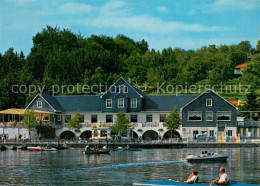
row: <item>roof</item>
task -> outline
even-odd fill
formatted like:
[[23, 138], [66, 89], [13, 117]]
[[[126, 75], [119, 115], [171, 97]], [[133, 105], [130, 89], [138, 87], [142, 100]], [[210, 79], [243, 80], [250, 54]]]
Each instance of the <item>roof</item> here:
[[190, 94], [184, 95], [180, 94], [182, 95], [145, 95], [144, 98], [144, 105], [143, 110], [146, 111], [167, 111], [172, 110], [174, 106], [177, 106], [177, 110], [181, 108], [199, 96], [199, 95], [194, 94]]
[[60, 106], [62, 106], [63, 110], [67, 112], [70, 111], [78, 111], [76, 110], [83, 111], [99, 111], [99, 113], [102, 109], [101, 106], [102, 100], [99, 95], [74, 95], [70, 96], [68, 95], [66, 96], [52, 96], [56, 99]]
[[234, 67], [237, 69], [242, 68], [246, 68], [247, 64], [248, 63], [242, 63], [244, 64], [240, 64]]
[[237, 102], [239, 101], [235, 100], [229, 100], [229, 104], [230, 103], [233, 105], [237, 105]]
[[57, 111], [64, 111], [63, 108], [62, 106], [61, 108], [61, 106], [54, 97], [55, 96], [50, 95], [42, 94], [41, 95], [53, 108], [54, 109]]

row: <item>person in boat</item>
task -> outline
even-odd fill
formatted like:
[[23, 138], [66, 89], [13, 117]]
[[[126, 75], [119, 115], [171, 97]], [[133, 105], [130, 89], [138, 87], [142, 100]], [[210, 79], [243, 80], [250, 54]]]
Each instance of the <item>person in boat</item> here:
[[90, 149], [89, 145], [87, 145], [84, 150], [87, 151], [91, 150]]
[[225, 168], [223, 167], [222, 166], [219, 170], [219, 177], [218, 177], [210, 183], [210, 185], [214, 184], [221, 185], [226, 185], [230, 184], [230, 181], [228, 176], [225, 171]]
[[197, 183], [198, 179], [198, 175], [197, 177], [198, 173], [196, 169], [192, 169], [192, 173], [191, 173], [186, 181], [183, 182], [186, 183]]
[[131, 147], [127, 144], [125, 148], [125, 149], [129, 149]]

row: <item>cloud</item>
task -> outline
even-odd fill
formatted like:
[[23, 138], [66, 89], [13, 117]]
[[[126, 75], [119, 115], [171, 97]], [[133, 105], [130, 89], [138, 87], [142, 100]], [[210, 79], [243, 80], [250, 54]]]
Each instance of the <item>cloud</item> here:
[[76, 3], [68, 2], [70, 3], [66, 3], [60, 6], [58, 9], [61, 13], [72, 14], [80, 14], [89, 13], [94, 10], [94, 7], [90, 5], [81, 3]]
[[169, 10], [165, 7], [159, 7], [158, 6], [157, 11], [163, 13], [167, 13], [168, 11]]
[[239, 10], [245, 10], [258, 9], [260, 8], [260, 4], [259, 0], [217, 0], [213, 3], [208, 5], [208, 7], [204, 9], [204, 10], [208, 12], [213, 11], [217, 12], [221, 11], [234, 9]]
[[230, 30], [230, 28], [221, 26], [207, 26], [199, 24], [188, 24], [183, 22], [171, 21], [165, 21], [159, 18], [150, 16], [151, 15], [139, 15], [135, 16], [129, 16], [125, 17], [119, 16], [100, 16], [92, 18], [81, 19], [77, 21], [77, 23], [85, 25], [94, 26], [102, 28], [111, 28], [132, 30], [133, 31], [149, 33], [154, 34], [167, 34], [180, 31], [193, 32], [211, 32], [226, 31]]

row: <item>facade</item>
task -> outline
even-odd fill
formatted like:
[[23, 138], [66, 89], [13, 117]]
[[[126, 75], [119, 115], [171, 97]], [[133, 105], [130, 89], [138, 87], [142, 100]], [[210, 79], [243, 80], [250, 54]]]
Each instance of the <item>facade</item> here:
[[[51, 112], [55, 115], [54, 120], [57, 137], [66, 138], [74, 137], [91, 138], [110, 138], [112, 134], [110, 128], [116, 120], [116, 116], [119, 111], [124, 111], [128, 118], [132, 127], [128, 134], [124, 134], [129, 137], [140, 138], [144, 139], [148, 138], [156, 139], [164, 137], [166, 138], [169, 133], [167, 129], [163, 125], [164, 120], [175, 105], [179, 109], [182, 120], [182, 125], [177, 131], [182, 138], [188, 138], [193, 136], [194, 131], [199, 134], [205, 134], [214, 136], [223, 135], [236, 136], [236, 108], [211, 90], [209, 90], [200, 95], [146, 95], [139, 89], [134, 87], [122, 78], [119, 78], [110, 88], [109, 90], [102, 95], [85, 95], [63, 96], [55, 96], [38, 94], [25, 109], [33, 109]], [[77, 133], [67, 128], [67, 123], [74, 115], [76, 111], [80, 111], [80, 119], [82, 126], [81, 132]]]

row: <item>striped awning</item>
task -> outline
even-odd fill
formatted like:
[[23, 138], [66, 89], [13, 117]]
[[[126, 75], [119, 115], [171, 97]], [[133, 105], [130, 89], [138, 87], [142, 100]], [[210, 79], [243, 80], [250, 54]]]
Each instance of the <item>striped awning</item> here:
[[[9, 109], [0, 111], [0, 114], [17, 114], [24, 115], [27, 110], [25, 109], [18, 109], [13, 108]], [[51, 114], [52, 112], [38, 110], [34, 110], [33, 109], [34, 113], [45, 114]]]

